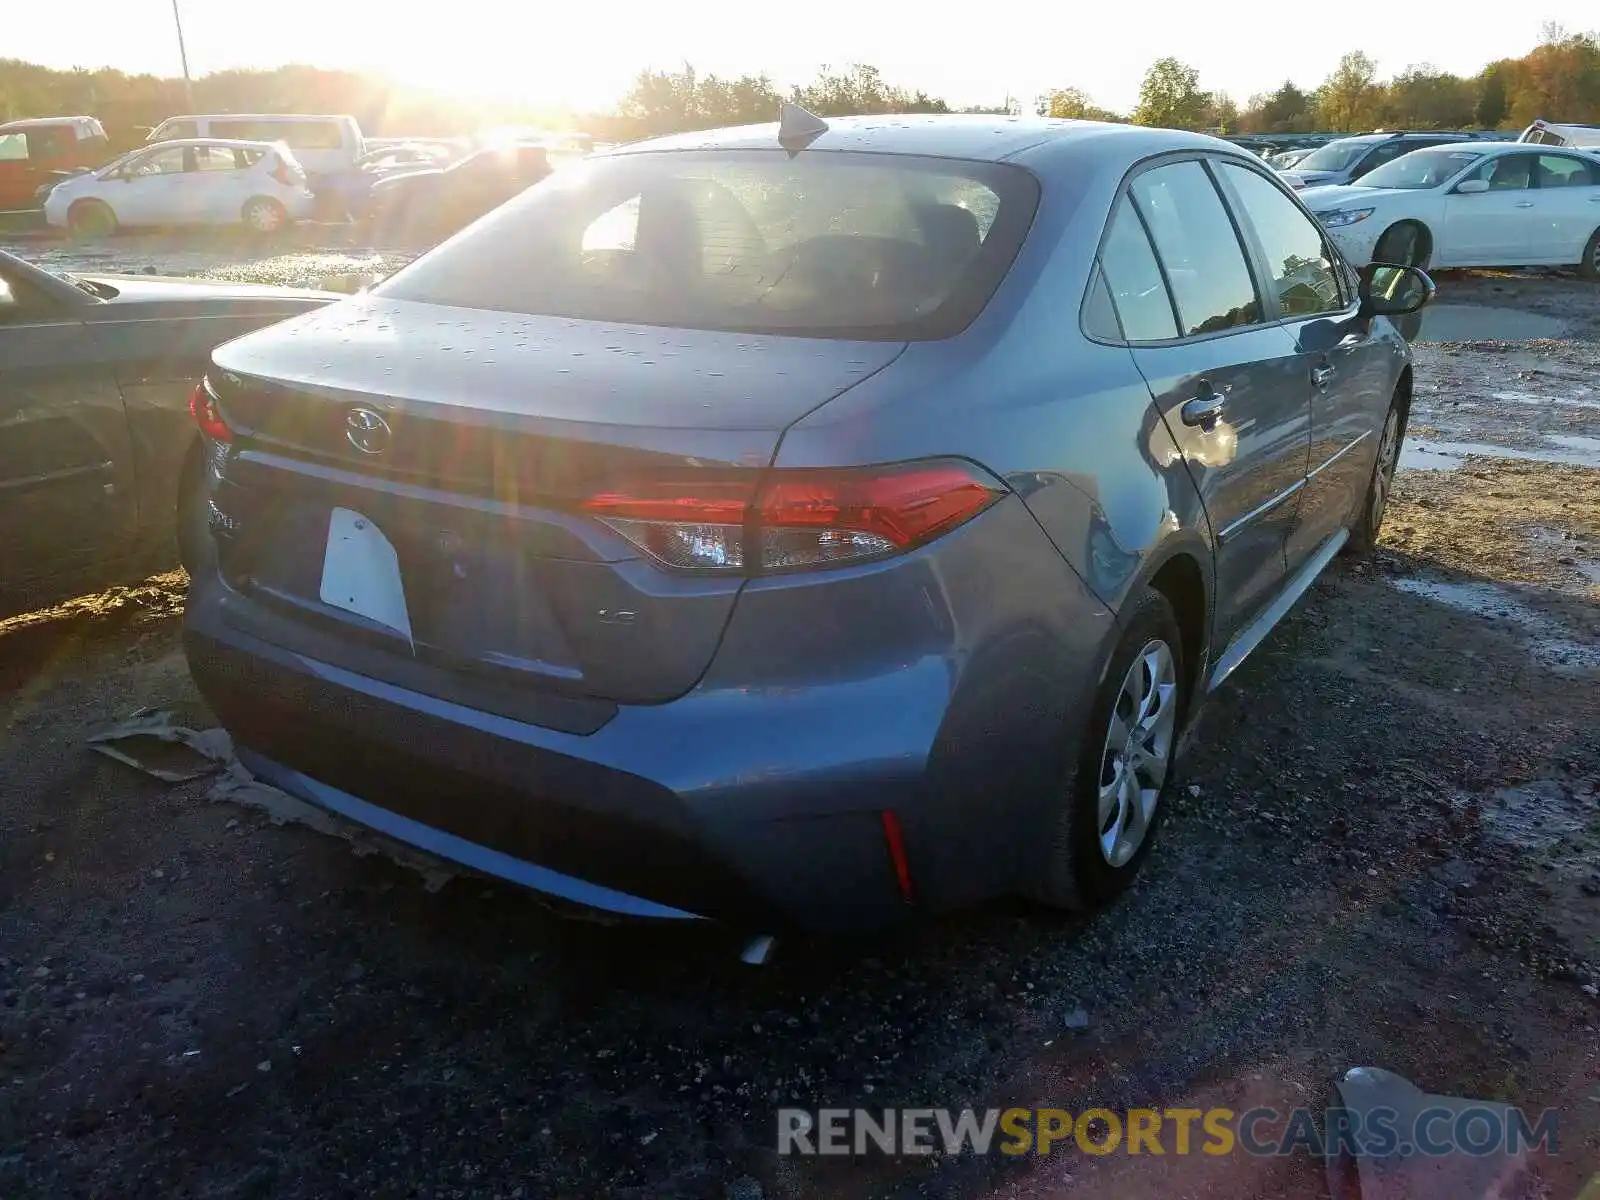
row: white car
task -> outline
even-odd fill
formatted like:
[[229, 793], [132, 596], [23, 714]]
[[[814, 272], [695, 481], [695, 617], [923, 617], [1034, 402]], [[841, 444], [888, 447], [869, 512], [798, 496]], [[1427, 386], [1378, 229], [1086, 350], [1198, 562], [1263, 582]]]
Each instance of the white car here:
[[346, 115], [271, 114], [209, 114], [177, 116], [167, 119], [150, 132], [145, 140], [149, 143], [196, 139], [260, 141], [287, 145], [303, 167], [313, 178], [349, 170], [368, 148], [356, 118]]
[[1437, 268], [1488, 266], [1576, 265], [1587, 278], [1600, 278], [1600, 156], [1590, 151], [1531, 146], [1521, 143], [1472, 142], [1415, 151], [1378, 168], [1351, 185], [1308, 188], [1299, 194], [1351, 263], [1359, 267], [1374, 261]]
[[167, 142], [123, 156], [99, 170], [66, 179], [50, 192], [43, 207], [48, 224], [85, 236], [103, 236], [121, 226], [242, 225], [257, 233], [270, 234], [311, 216], [314, 202], [303, 168], [284, 144], [222, 139], [189, 139]]

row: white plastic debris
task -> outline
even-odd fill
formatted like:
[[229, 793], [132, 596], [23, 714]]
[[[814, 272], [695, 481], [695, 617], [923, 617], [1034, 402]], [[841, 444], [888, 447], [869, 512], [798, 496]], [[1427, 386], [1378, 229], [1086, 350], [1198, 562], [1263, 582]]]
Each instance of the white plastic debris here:
[[142, 708], [122, 723], [87, 739], [91, 749], [166, 782], [183, 783], [210, 774], [222, 768], [233, 756], [231, 740], [223, 729], [199, 731], [175, 724], [173, 714], [166, 710]]
[[176, 723], [171, 711], [145, 707], [117, 726], [89, 738], [90, 748], [167, 783], [185, 783], [213, 773], [218, 775], [206, 794], [208, 799], [228, 802], [263, 812], [275, 826], [293, 823], [345, 840], [360, 858], [377, 853], [420, 875], [426, 890], [436, 892], [462, 872], [452, 864], [373, 831], [258, 780], [236, 759], [230, 736], [221, 728], [197, 730]]

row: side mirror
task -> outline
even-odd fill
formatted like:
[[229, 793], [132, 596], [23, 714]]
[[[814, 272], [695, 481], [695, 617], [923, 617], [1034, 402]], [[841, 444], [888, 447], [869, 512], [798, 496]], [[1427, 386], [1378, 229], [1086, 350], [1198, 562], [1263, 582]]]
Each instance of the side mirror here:
[[1417, 312], [1433, 298], [1437, 287], [1428, 275], [1418, 267], [1373, 263], [1362, 269], [1359, 296], [1361, 316], [1399, 316]]
[[1454, 189], [1456, 193], [1466, 195], [1483, 193], [1488, 191], [1490, 186], [1487, 180], [1479, 179], [1469, 179], [1463, 181]]

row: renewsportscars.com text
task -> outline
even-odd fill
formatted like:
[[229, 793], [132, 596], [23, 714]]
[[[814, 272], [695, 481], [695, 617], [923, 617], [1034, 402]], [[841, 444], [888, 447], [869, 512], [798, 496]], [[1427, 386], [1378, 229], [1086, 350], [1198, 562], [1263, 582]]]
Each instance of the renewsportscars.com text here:
[[958, 1154], [1048, 1155], [1054, 1153], [1224, 1156], [1240, 1152], [1253, 1156], [1314, 1155], [1478, 1155], [1556, 1150], [1557, 1114], [1548, 1110], [1531, 1119], [1520, 1110], [1490, 1107], [1428, 1108], [1412, 1115], [1381, 1107], [1362, 1112], [1338, 1107], [1324, 1110], [1255, 1108], [1238, 1112], [1224, 1108], [1131, 1109], [1121, 1113], [1099, 1107], [1076, 1111], [1052, 1108], [964, 1109], [780, 1109], [777, 1125], [779, 1154], [832, 1156]]

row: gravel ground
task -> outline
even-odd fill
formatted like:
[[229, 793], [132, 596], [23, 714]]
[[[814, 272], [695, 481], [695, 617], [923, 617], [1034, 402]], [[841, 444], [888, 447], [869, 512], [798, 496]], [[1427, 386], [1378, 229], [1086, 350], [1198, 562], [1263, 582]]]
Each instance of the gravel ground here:
[[[1515, 456], [1600, 434], [1600, 290], [1559, 277], [1446, 277], [1441, 297], [1560, 313], [1577, 336], [1554, 344], [1461, 343], [1418, 347], [1417, 443], [1509, 446], [1505, 457], [1446, 452], [1401, 473], [1382, 548], [1370, 563], [1340, 562], [1217, 698], [1145, 878], [1118, 906], [1087, 923], [1001, 906], [868, 945], [786, 944], [769, 968], [741, 968], [717, 933], [608, 928], [558, 919], [525, 894], [463, 877], [430, 894], [412, 872], [323, 836], [204, 798], [204, 784], [167, 787], [84, 751], [88, 733], [147, 704], [205, 718], [177, 645], [181, 574], [0, 624], [0, 1196], [812, 1197], [1303, 1196], [1325, 1194], [1319, 1166], [1306, 1157], [794, 1160], [774, 1153], [778, 1105], [1322, 1106], [1332, 1078], [1355, 1063], [1388, 1067], [1433, 1092], [1496, 1098], [1561, 1114], [1559, 1152], [1536, 1163], [1543, 1195], [1573, 1196], [1600, 1155], [1600, 873], [1600, 618], [1600, 469]], [[119, 265], [302, 283], [373, 257], [360, 247], [313, 246], [250, 264], [120, 239]]]

